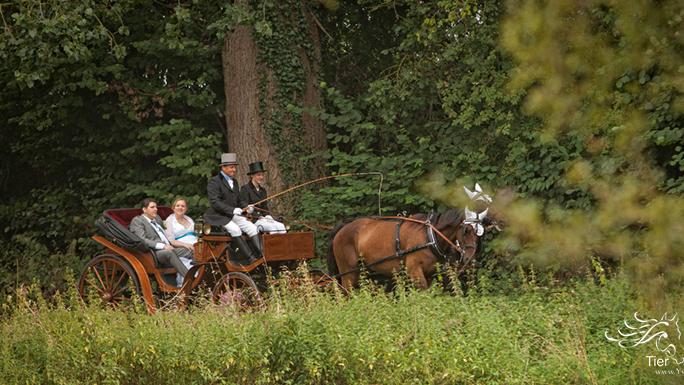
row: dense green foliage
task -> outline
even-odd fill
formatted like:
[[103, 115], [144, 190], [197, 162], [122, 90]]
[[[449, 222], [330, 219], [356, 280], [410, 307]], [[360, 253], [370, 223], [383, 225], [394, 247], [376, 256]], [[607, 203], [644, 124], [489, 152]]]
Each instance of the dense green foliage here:
[[681, 1], [647, 2], [599, 1], [577, 2], [569, 1], [544, 2], [511, 0], [509, 16], [502, 28], [503, 44], [518, 63], [518, 69], [510, 81], [513, 88], [526, 90], [525, 111], [544, 119], [543, 136], [576, 135], [587, 149], [566, 166], [568, 170], [564, 178], [568, 185], [586, 192], [592, 201], [591, 210], [562, 210], [558, 202], [517, 202], [508, 207], [511, 228], [506, 246], [534, 260], [562, 264], [574, 264], [585, 261], [588, 253], [625, 262], [645, 299], [653, 306], [672, 309], [671, 301], [677, 301], [683, 284], [684, 248], [684, 200], [682, 196], [684, 99], [683, 44], [681, 33], [683, 24], [684, 6]]
[[192, 312], [169, 311], [153, 316], [81, 306], [72, 298], [62, 297], [56, 306], [28, 300], [31, 294], [18, 297], [19, 306], [1, 323], [0, 373], [5, 383], [66, 383], [166, 384], [170, 382], [189, 384], [330, 384], [564, 384], [573, 383], [618, 384], [634, 383], [647, 384], [666, 383], [677, 376], [657, 375], [642, 356], [647, 350], [624, 350], [604, 340], [604, 329], [614, 327], [633, 309], [634, 300], [625, 279], [609, 280], [604, 288], [585, 283], [573, 286], [571, 290], [536, 286], [529, 276], [521, 288], [511, 292], [512, 282], [500, 282], [500, 290], [483, 284], [468, 297], [446, 295], [438, 290], [417, 292], [400, 289], [393, 295], [380, 294], [369, 286], [347, 298], [303, 289], [297, 296], [287, 292], [273, 292], [264, 310], [240, 314], [228, 309], [208, 307]]
[[[458, 180], [472, 184], [473, 179], [493, 187], [514, 186], [518, 192], [558, 200], [572, 206], [587, 205], [581, 194], [572, 194], [561, 182], [564, 165], [582, 150], [581, 144], [570, 135], [561, 140], [547, 143], [539, 142], [540, 121], [523, 115], [520, 111], [523, 93], [508, 93], [506, 86], [514, 66], [512, 60], [498, 45], [500, 25], [504, 12], [503, 5], [490, 2], [442, 2], [420, 3], [407, 1], [394, 3], [392, 9], [383, 9], [382, 20], [371, 19], [370, 29], [377, 23], [386, 24], [382, 43], [375, 52], [387, 66], [377, 69], [377, 60], [366, 52], [367, 46], [358, 44], [345, 31], [335, 30], [341, 40], [334, 40], [340, 48], [350, 46], [358, 50], [346, 53], [351, 57], [368, 60], [368, 71], [380, 71], [361, 75], [370, 78], [367, 88], [360, 92], [339, 81], [331, 81], [326, 91], [328, 109], [321, 117], [328, 123], [331, 151], [329, 167], [341, 173], [352, 171], [382, 171], [386, 176], [383, 199], [385, 212], [412, 211], [433, 207], [434, 190], [427, 196], [414, 185], [432, 171], [440, 171], [448, 181]], [[323, 212], [343, 212], [349, 216], [368, 214], [377, 185], [376, 179], [365, 183], [345, 180], [341, 187], [326, 188], [330, 203]], [[447, 195], [436, 199], [451, 205], [460, 200]], [[451, 192], [462, 196], [461, 190]], [[356, 65], [363, 68], [365, 62]]]
[[[393, 295], [366, 287], [348, 297], [312, 292], [270, 293], [266, 308], [246, 314], [209, 305], [186, 312], [171, 310], [149, 317], [137, 309], [115, 312], [82, 305], [73, 293], [51, 298], [48, 306], [39, 293], [23, 293], [7, 302], [1, 318], [0, 377], [6, 383], [438, 383], [616, 383], [661, 383], [678, 377], [656, 375], [644, 359], [647, 350], [626, 351], [606, 342], [603, 332], [637, 310], [681, 311], [684, 276], [684, 145], [683, 5], [681, 1], [465, 0], [245, 1], [241, 2], [141, 0], [25, 0], [0, 4], [0, 143], [0, 287], [7, 293], [35, 279], [43, 293], [73, 286], [73, 274], [95, 253], [93, 221], [104, 208], [133, 206], [148, 195], [167, 205], [175, 195], [186, 195], [194, 218], [204, 212], [206, 179], [215, 171], [215, 157], [228, 148], [222, 64], [223, 35], [239, 24], [250, 26], [277, 87], [270, 100], [261, 99], [260, 111], [293, 185], [325, 160], [326, 173], [382, 172], [382, 186], [377, 175], [339, 179], [296, 195], [287, 215], [328, 225], [358, 215], [380, 213], [414, 212], [467, 204], [461, 186], [481, 182], [489, 193], [498, 190], [492, 210], [506, 220], [506, 232], [492, 242], [488, 233], [485, 266], [467, 296], [444, 294], [439, 287], [419, 294], [400, 285]], [[302, 51], [315, 56], [320, 48], [320, 109], [287, 102], [301, 96], [306, 70], [299, 65]], [[301, 139], [300, 117], [308, 112], [325, 122], [328, 152], [310, 154]], [[529, 262], [564, 269], [539, 285]], [[600, 270], [608, 264], [625, 266], [626, 275], [607, 280]], [[574, 282], [579, 267], [592, 264], [597, 277]], [[317, 24], [321, 46], [314, 46], [305, 23]], [[312, 21], [304, 18], [301, 7], [314, 9]], [[327, 246], [324, 231], [318, 231], [319, 247]], [[267, 94], [271, 85], [261, 81], [261, 92]]]
[[3, 63], [0, 79], [0, 111], [4, 119], [1, 185], [4, 200], [0, 205], [0, 220], [3, 224], [0, 252], [3, 274], [0, 278], [3, 287], [12, 287], [11, 282], [39, 278], [47, 287], [58, 285], [60, 268], [69, 266], [78, 272], [84, 257], [94, 248], [87, 238], [94, 232], [93, 221], [105, 208], [135, 206], [144, 196], [154, 196], [168, 204], [174, 195], [187, 195], [193, 216], [199, 214], [206, 203], [204, 188], [225, 134], [221, 124], [222, 84], [220, 66], [220, 48], [213, 35], [203, 27], [203, 15], [217, 12], [217, 6], [207, 2], [183, 8], [157, 2], [132, 0], [114, 2], [84, 1], [76, 6], [71, 1], [25, 2], [2, 6], [4, 28], [0, 40], [0, 59]]
[[[657, 281], [648, 296], [681, 287], [683, 186], [681, 5], [676, 1], [634, 3], [621, 1], [559, 2], [513, 1], [509, 3], [473, 0], [424, 2], [363, 0], [309, 2], [320, 30], [322, 108], [307, 110], [287, 103], [287, 94], [301, 93], [303, 69], [295, 64], [295, 45], [313, 51], [300, 10], [289, 15], [286, 8], [298, 2], [258, 1], [229, 4], [207, 0], [184, 2], [140, 0], [75, 2], [59, 0], [15, 2], [1, 5], [0, 58], [0, 113], [3, 117], [0, 190], [4, 198], [0, 205], [0, 284], [7, 289], [37, 277], [47, 289], [60, 286], [65, 266], [77, 270], [93, 254], [93, 220], [104, 208], [132, 206], [149, 194], [168, 204], [175, 194], [188, 196], [191, 215], [198, 216], [206, 208], [205, 179], [213, 172], [216, 155], [227, 148], [221, 61], [222, 35], [237, 25], [253, 26], [262, 60], [270, 66], [279, 85], [268, 129], [271, 134], [306, 111], [325, 121], [329, 150], [326, 154], [298, 153], [299, 138], [283, 138], [282, 160], [299, 158], [303, 164], [325, 156], [328, 173], [382, 171], [381, 213], [390, 214], [464, 205], [461, 185], [481, 181], [489, 191], [505, 187], [520, 197], [537, 199], [497, 208], [508, 213], [510, 236], [501, 240], [499, 252], [507, 257], [524, 257], [556, 266], [586, 264], [590, 255], [633, 263], [641, 282]], [[308, 192], [292, 205], [290, 216], [330, 225], [343, 218], [377, 213], [378, 177], [344, 178]]]

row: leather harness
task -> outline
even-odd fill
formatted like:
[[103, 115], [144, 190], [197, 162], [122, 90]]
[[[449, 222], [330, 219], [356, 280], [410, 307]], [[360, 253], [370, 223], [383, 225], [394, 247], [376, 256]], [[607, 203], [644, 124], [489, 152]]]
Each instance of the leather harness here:
[[[380, 259], [372, 263], [363, 265], [367, 268], [395, 259], [402, 259], [406, 256], [415, 252], [428, 248], [440, 262], [453, 263], [463, 263], [465, 251], [457, 239], [454, 244], [434, 227], [431, 223], [435, 215], [432, 211], [425, 222], [416, 219], [404, 217], [369, 217], [374, 219], [392, 221], [397, 221], [395, 233], [395, 254]], [[427, 243], [419, 245], [406, 249], [401, 249], [400, 233], [402, 224], [407, 221], [423, 224], [426, 227]], [[450, 252], [444, 252], [437, 242], [436, 231], [451, 247], [450, 249], [457, 251], [460, 258], [456, 259], [456, 253]], [[345, 272], [334, 275], [334, 278], [360, 271], [360, 267]], [[467, 248], [472, 246], [465, 245]]]

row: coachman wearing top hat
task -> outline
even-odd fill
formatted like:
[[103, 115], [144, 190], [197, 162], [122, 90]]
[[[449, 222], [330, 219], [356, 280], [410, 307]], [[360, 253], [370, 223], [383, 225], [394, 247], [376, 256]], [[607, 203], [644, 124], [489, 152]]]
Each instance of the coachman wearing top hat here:
[[[256, 225], [249, 221], [244, 215], [243, 207], [247, 208], [246, 212], [251, 213], [253, 207], [241, 200], [239, 183], [235, 177], [237, 170], [237, 155], [233, 153], [225, 153], [221, 155], [220, 172], [208, 181], [207, 193], [210, 206], [204, 215], [204, 222], [213, 226], [223, 226], [231, 237], [230, 245], [236, 255], [242, 255], [245, 259], [237, 260], [241, 264], [251, 264], [261, 257], [262, 248]], [[249, 236], [249, 245], [241, 237], [243, 232]]]
[[[262, 162], [259, 161], [249, 164], [249, 170], [247, 174], [251, 180], [241, 187], [240, 193], [242, 201], [246, 202], [249, 204], [253, 204], [266, 198], [267, 194], [266, 189], [263, 187], [265, 174], [266, 170], [265, 170]], [[252, 216], [259, 217], [264, 216], [268, 211], [268, 202], [265, 202], [255, 205], [256, 211]]]
[[253, 205], [257, 209], [253, 215], [259, 219], [254, 223], [260, 231], [266, 233], [283, 233], [287, 231], [284, 224], [273, 219], [268, 210], [268, 203], [264, 202], [254, 205], [254, 204], [267, 198], [267, 192], [263, 185], [266, 171], [261, 160], [253, 163], [249, 164], [249, 173], [250, 181], [241, 188], [240, 196], [242, 201], [249, 205]]

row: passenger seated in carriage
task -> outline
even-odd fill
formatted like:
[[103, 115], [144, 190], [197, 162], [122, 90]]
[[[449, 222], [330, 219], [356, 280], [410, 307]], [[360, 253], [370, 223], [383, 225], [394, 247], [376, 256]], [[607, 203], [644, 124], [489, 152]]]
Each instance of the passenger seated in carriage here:
[[[181, 197], [177, 197], [173, 202], [172, 207], [173, 213], [166, 218], [164, 222], [167, 236], [174, 246], [179, 247], [184, 247], [191, 251], [194, 251], [194, 245], [198, 240], [197, 235], [194, 231], [194, 222], [192, 218], [186, 215], [187, 209], [187, 201]], [[180, 257], [181, 262], [185, 265], [187, 269], [190, 269], [192, 264], [192, 254], [188, 257], [184, 256]], [[177, 274], [177, 285], [181, 287], [183, 280], [183, 275]]]
[[253, 163], [249, 164], [249, 172], [247, 173], [251, 180], [243, 186], [240, 191], [240, 197], [242, 201], [250, 205], [254, 205], [253, 217], [257, 219], [255, 224], [260, 232], [265, 233], [285, 233], [286, 229], [284, 224], [274, 219], [269, 213], [267, 201], [255, 205], [254, 204], [267, 198], [267, 190], [263, 187], [266, 171], [261, 160]]
[[142, 202], [142, 206], [143, 214], [137, 216], [132, 219], [129, 227], [130, 231], [142, 239], [146, 245], [150, 248], [156, 257], [157, 261], [162, 264], [169, 264], [175, 268], [183, 278], [189, 269], [183, 263], [181, 258], [192, 258], [192, 253], [191, 248], [184, 247], [168, 238], [162, 226], [161, 220], [157, 214], [157, 202], [151, 198], [145, 198]]

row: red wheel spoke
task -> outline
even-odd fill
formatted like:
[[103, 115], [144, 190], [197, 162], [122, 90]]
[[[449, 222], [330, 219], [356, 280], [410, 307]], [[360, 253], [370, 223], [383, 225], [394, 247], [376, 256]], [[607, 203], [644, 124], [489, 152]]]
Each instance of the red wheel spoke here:
[[116, 291], [113, 291], [112, 296], [116, 296], [123, 292], [127, 287], [127, 285], [122, 285], [121, 287], [120, 285]]
[[112, 262], [110, 261], [104, 261], [103, 264], [103, 274], [105, 281], [106, 286], [107, 284], [107, 290], [111, 293], [112, 289], [113, 290], [111, 279], [109, 275], [108, 268], [113, 269]]
[[113, 297], [112, 298], [111, 302], [117, 303], [121, 303], [126, 301], [128, 298], [122, 295], [118, 295]]
[[258, 289], [251, 278], [246, 274], [235, 272], [230, 272], [218, 280], [213, 289], [213, 300], [219, 305], [223, 305], [245, 309], [260, 305], [260, 297]]
[[97, 266], [91, 266], [91, 268], [90, 268], [95, 274], [97, 278], [100, 283], [102, 290], [102, 291], [107, 289], [107, 288], [103, 281], [97, 268]]
[[[119, 288], [120, 284], [122, 281], [124, 277], [128, 277], [128, 274], [124, 271], [122, 271], [121, 274], [116, 282], [112, 287], [112, 290]], [[116, 293], [121, 292], [118, 289]]]
[[79, 293], [84, 300], [88, 300], [93, 295], [88, 295], [89, 291], [96, 290], [99, 297], [99, 303], [106, 306], [116, 306], [121, 303], [126, 301], [131, 302], [135, 293], [141, 294], [141, 286], [134, 271], [123, 257], [109, 254], [102, 254], [92, 259], [86, 266], [79, 283]]
[[98, 287], [97, 283], [93, 282], [92, 281], [87, 275], [85, 280], [87, 284], [88, 284], [99, 292], [99, 293], [104, 294], [104, 290], [102, 288]]
[[[117, 265], [114, 264], [113, 263], [111, 276], [110, 283], [114, 282], [115, 276], [118, 270], [119, 270]], [[113, 290], [118, 286], [115, 284], [113, 284], [111, 287], [112, 291]]]

